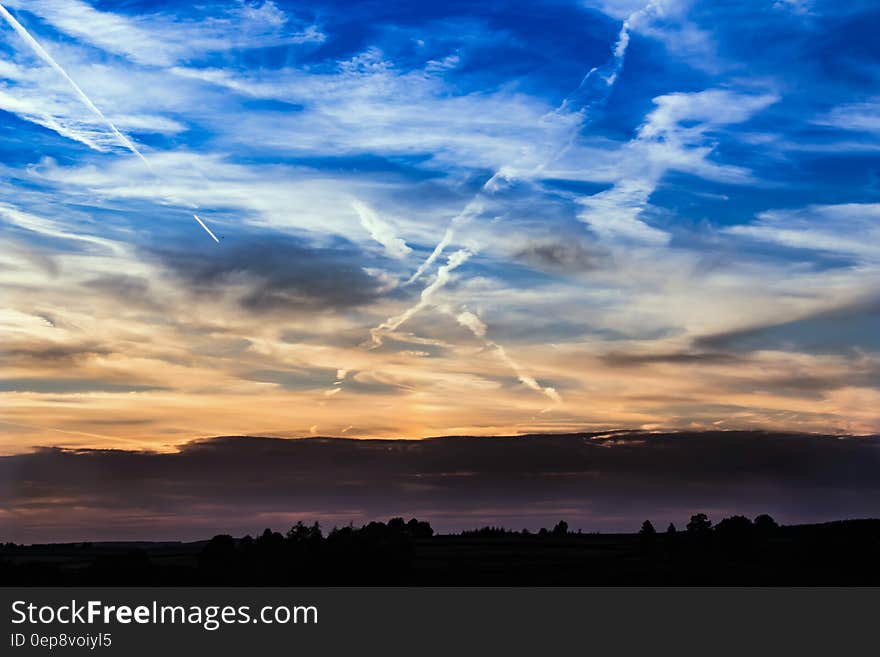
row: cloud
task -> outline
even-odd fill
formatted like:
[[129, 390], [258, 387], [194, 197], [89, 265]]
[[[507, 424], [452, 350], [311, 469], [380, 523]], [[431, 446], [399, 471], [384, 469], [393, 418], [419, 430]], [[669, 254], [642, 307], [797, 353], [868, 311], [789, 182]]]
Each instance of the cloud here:
[[740, 351], [778, 350], [799, 351], [809, 353], [852, 353], [861, 351], [870, 353], [880, 351], [880, 333], [876, 330], [880, 315], [880, 299], [873, 298], [843, 305], [790, 320], [700, 336], [695, 340], [695, 344], [709, 349], [716, 348]]
[[613, 367], [629, 367], [658, 364], [679, 365], [706, 365], [735, 363], [740, 359], [734, 354], [714, 352], [700, 352], [636, 353], [613, 351], [601, 356], [604, 362]]
[[70, 393], [93, 392], [120, 393], [146, 392], [164, 389], [158, 386], [124, 383], [113, 381], [70, 378], [56, 378], [52, 380], [42, 379], [0, 379], [0, 392], [13, 392], [24, 393], [28, 392], [45, 393]]
[[786, 523], [871, 515], [880, 499], [876, 472], [880, 458], [878, 438], [754, 432], [620, 433], [494, 438], [450, 438], [419, 441], [366, 441], [334, 439], [221, 438], [191, 442], [174, 453], [51, 449], [0, 458], [0, 488], [8, 510], [5, 539], [20, 541], [204, 538], [218, 532], [261, 532], [266, 517], [283, 514], [291, 525], [298, 519], [341, 525], [397, 515], [429, 519], [439, 530], [457, 530], [489, 523], [536, 528], [566, 518], [572, 527], [592, 531], [635, 531], [644, 518], [681, 524], [694, 512], [709, 510], [716, 521], [721, 515], [770, 513]]
[[355, 200], [352, 204], [360, 219], [362, 225], [372, 238], [383, 246], [386, 254], [390, 257], [400, 259], [404, 258], [412, 251], [401, 238], [397, 237], [391, 225], [384, 221], [370, 208], [362, 202]]
[[608, 264], [608, 253], [592, 245], [573, 239], [566, 241], [555, 241], [551, 239], [542, 240], [528, 241], [515, 252], [513, 257], [524, 261], [535, 268], [570, 273], [590, 271], [602, 268]]
[[57, 30], [111, 53], [122, 55], [136, 63], [144, 65], [165, 66], [203, 56], [215, 51], [279, 46], [287, 44], [321, 43], [326, 38], [315, 26], [303, 25], [296, 20], [290, 21], [288, 16], [272, 1], [252, 3], [240, 1], [225, 3], [219, 15], [195, 16], [185, 18], [168, 13], [156, 12], [148, 15], [134, 16], [100, 10], [81, 0], [47, 0], [37, 3], [9, 0], [8, 5], [34, 14]]
[[880, 133], [880, 100], [874, 99], [863, 102], [842, 104], [834, 108], [828, 113], [814, 119], [814, 123], [843, 130], [872, 133]]
[[72, 343], [42, 341], [29, 343], [24, 342], [8, 344], [3, 350], [5, 361], [11, 366], [20, 366], [24, 364], [34, 364], [59, 366], [68, 366], [75, 365], [80, 361], [98, 356], [106, 356], [113, 352], [107, 347], [96, 342], [88, 342]]
[[776, 0], [773, 4], [773, 8], [778, 10], [787, 11], [796, 14], [803, 15], [810, 14], [813, 8], [814, 0]]
[[748, 173], [739, 168], [719, 166], [708, 159], [713, 147], [707, 145], [707, 133], [723, 126], [744, 121], [779, 98], [770, 94], [740, 94], [722, 89], [708, 89], [700, 92], [667, 94], [653, 99], [655, 107], [638, 129], [636, 136], [619, 153], [618, 178], [611, 189], [578, 199], [584, 209], [579, 215], [603, 241], [642, 244], [657, 246], [665, 244], [671, 238], [668, 232], [647, 224], [641, 217], [663, 176], [669, 171], [685, 171], [705, 178], [735, 182], [749, 181]]
[[361, 269], [359, 254], [349, 247], [333, 248], [311, 247], [295, 239], [280, 237], [251, 237], [244, 241], [232, 241], [211, 253], [160, 249], [150, 253], [193, 293], [222, 296], [231, 292], [244, 309], [254, 312], [320, 310], [345, 310], [366, 304], [378, 298], [381, 292], [381, 283]]
[[242, 377], [252, 380], [277, 384], [287, 390], [299, 391], [306, 390], [317, 390], [332, 380], [332, 370], [319, 368], [292, 368], [284, 370], [261, 370], [244, 373]]
[[112, 253], [121, 254], [126, 251], [121, 244], [112, 240], [72, 230], [62, 222], [32, 213], [26, 212], [15, 206], [5, 203], [0, 203], [0, 221], [4, 222], [21, 229], [47, 237], [56, 238], [93, 245]]
[[201, 81], [206, 89], [224, 88], [245, 97], [284, 102], [289, 109], [302, 108], [295, 112], [273, 112], [271, 125], [254, 113], [242, 113], [235, 131], [222, 131], [223, 144], [237, 149], [256, 146], [284, 153], [322, 153], [328, 156], [343, 156], [366, 153], [400, 157], [423, 157], [422, 166], [433, 170], [490, 168], [494, 171], [514, 161], [527, 168], [540, 162], [546, 153], [545, 143], [559, 144], [559, 134], [570, 130], [568, 121], [548, 121], [547, 114], [554, 108], [544, 100], [516, 92], [510, 88], [470, 92], [450, 89], [440, 74], [418, 67], [398, 66], [379, 49], [372, 47], [310, 74], [294, 69], [268, 73], [228, 71], [202, 68], [176, 67], [173, 72], [182, 79]]
[[116, 300], [121, 303], [131, 304], [136, 303], [142, 307], [160, 308], [161, 304], [152, 297], [149, 281], [142, 277], [118, 274], [105, 274], [83, 282], [85, 287], [95, 290]]
[[849, 203], [833, 205], [816, 205], [790, 210], [769, 210], [759, 213], [756, 221], [747, 224], [734, 226], [724, 229], [730, 234], [753, 239], [771, 242], [795, 249], [804, 249], [849, 255], [859, 260], [874, 263], [880, 262], [880, 225], [877, 220], [880, 215], [880, 204], [868, 203]]

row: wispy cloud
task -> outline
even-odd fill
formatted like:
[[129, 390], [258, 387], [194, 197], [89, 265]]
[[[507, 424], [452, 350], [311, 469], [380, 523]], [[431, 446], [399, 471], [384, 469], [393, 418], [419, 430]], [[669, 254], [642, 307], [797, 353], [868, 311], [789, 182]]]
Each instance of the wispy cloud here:
[[316, 27], [293, 20], [272, 1], [253, 3], [238, 1], [224, 4], [222, 14], [184, 19], [161, 11], [141, 16], [127, 16], [100, 10], [81, 0], [47, 0], [37, 3], [7, 0], [9, 6], [32, 13], [58, 30], [108, 52], [124, 56], [137, 64], [159, 66], [168, 66], [213, 52], [254, 47], [270, 47], [288, 44], [322, 43], [326, 36]]
[[396, 235], [392, 226], [380, 218], [370, 207], [356, 199], [352, 204], [360, 219], [361, 224], [374, 240], [383, 246], [386, 254], [390, 257], [401, 259], [410, 254], [412, 250], [407, 246], [405, 241]]
[[707, 178], [728, 181], [746, 181], [749, 173], [741, 168], [714, 164], [709, 158], [712, 149], [705, 135], [710, 131], [729, 124], [742, 122], [777, 100], [777, 96], [768, 94], [748, 95], [717, 89], [710, 89], [702, 92], [669, 94], [653, 99], [656, 106], [639, 128], [634, 139], [622, 149], [619, 159], [619, 178], [611, 189], [579, 200], [585, 209], [579, 216], [603, 239], [613, 241], [617, 239], [639, 243], [663, 244], [670, 238], [667, 232], [647, 224], [640, 216], [664, 175], [671, 170], [685, 171]]
[[872, 99], [864, 102], [842, 104], [814, 119], [814, 123], [843, 130], [872, 133], [880, 133], [880, 100]]
[[860, 204], [820, 205], [793, 210], [770, 210], [760, 213], [756, 220], [747, 224], [729, 227], [726, 231], [735, 235], [773, 242], [787, 247], [842, 254], [852, 256], [861, 261], [880, 264], [880, 203]]

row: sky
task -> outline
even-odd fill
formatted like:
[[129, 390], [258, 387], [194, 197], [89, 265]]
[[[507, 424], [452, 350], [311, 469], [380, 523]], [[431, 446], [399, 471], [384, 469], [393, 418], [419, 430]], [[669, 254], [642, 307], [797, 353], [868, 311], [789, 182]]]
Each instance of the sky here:
[[880, 433], [880, 48], [877, 3], [812, 0], [686, 1], [382, 2], [1, 0], [0, 41], [0, 455], [24, 455], [37, 448], [152, 450], [169, 453], [195, 439], [224, 435], [406, 438], [612, 430], [760, 430], [857, 434]]

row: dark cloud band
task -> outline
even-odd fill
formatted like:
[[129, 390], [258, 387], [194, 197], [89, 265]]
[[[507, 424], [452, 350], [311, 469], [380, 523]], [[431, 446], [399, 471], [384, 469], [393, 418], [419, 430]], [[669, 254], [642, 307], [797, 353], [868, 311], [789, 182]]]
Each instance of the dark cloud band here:
[[439, 529], [459, 529], [487, 523], [537, 527], [563, 517], [584, 530], [631, 530], [647, 516], [659, 522], [680, 521], [699, 509], [714, 514], [769, 512], [788, 522], [877, 515], [880, 510], [880, 438], [753, 432], [717, 432], [658, 434], [626, 432], [603, 436], [590, 434], [487, 438], [444, 438], [419, 441], [226, 437], [192, 442], [173, 453], [51, 449], [0, 458], [0, 489], [6, 502], [6, 538], [18, 540], [82, 540], [88, 538], [198, 538], [217, 531], [250, 532], [312, 518], [336, 525], [399, 514], [429, 518]]

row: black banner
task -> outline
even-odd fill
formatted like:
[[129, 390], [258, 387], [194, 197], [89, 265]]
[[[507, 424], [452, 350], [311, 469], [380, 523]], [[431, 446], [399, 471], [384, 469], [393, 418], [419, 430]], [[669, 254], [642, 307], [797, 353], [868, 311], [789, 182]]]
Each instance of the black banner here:
[[569, 649], [585, 655], [601, 648], [617, 655], [650, 651], [718, 654], [738, 650], [750, 654], [792, 654], [795, 649], [827, 650], [829, 654], [848, 654], [869, 642], [878, 590], [872, 589], [554, 588], [211, 588], [1, 588], [3, 633], [0, 654], [21, 655], [84, 653], [131, 656], [182, 655], [243, 655], [257, 648], [294, 653], [391, 655], [444, 654], [540, 655], [551, 649]]

